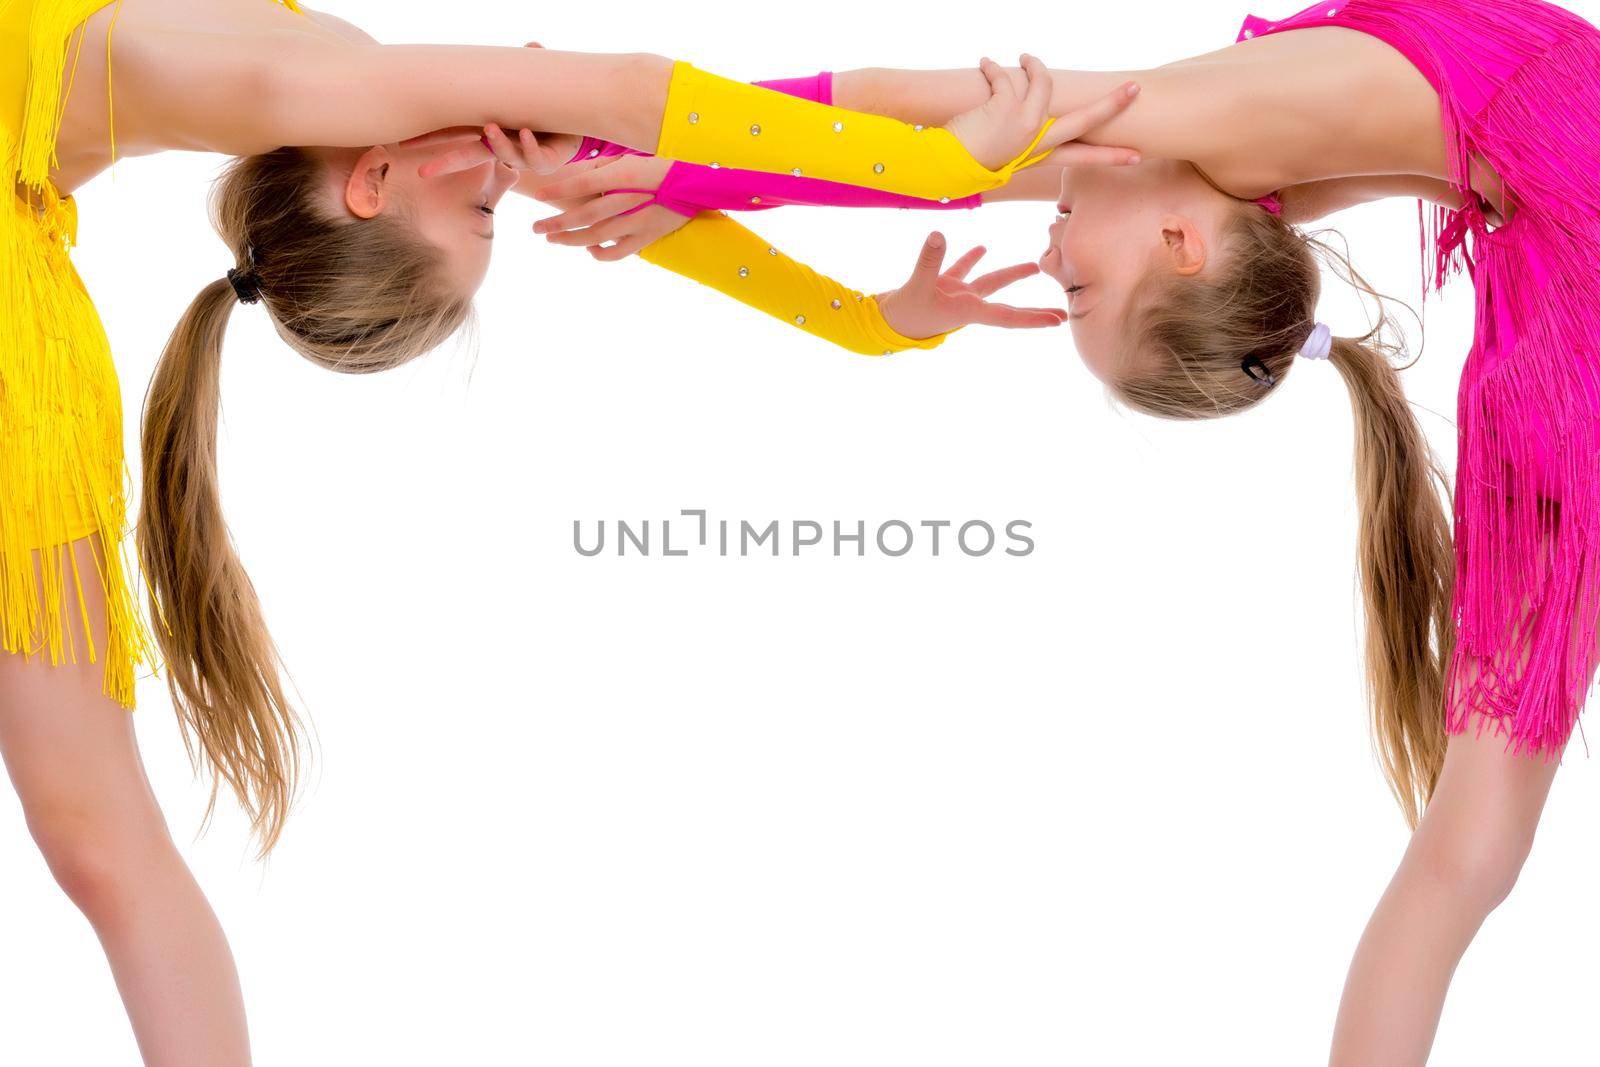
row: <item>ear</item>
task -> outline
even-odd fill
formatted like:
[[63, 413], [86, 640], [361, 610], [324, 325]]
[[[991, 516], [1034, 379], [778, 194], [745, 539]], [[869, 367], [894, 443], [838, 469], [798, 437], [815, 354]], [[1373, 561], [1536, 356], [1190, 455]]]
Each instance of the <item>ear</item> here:
[[380, 145], [368, 149], [358, 157], [346, 182], [344, 193], [345, 204], [359, 218], [370, 219], [382, 213], [389, 199], [391, 189], [389, 179], [393, 159], [386, 147]]
[[1163, 247], [1178, 275], [1192, 275], [1198, 273], [1204, 266], [1208, 252], [1205, 240], [1194, 220], [1188, 216], [1173, 214], [1163, 215], [1160, 223]]

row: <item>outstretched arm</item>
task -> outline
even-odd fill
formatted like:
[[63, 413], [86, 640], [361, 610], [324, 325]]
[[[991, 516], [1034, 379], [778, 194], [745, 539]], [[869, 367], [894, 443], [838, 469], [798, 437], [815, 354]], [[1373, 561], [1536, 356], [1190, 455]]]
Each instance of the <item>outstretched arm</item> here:
[[512, 47], [365, 44], [301, 34], [238, 34], [141, 27], [113, 35], [120, 122], [134, 139], [163, 146], [245, 155], [290, 145], [358, 147], [389, 143], [443, 127], [499, 121], [509, 127], [564, 133], [594, 133], [623, 143], [652, 146], [660, 133], [660, 118], [672, 72], [671, 60], [648, 54], [597, 54]]
[[[1331, 177], [1399, 173], [1443, 177], [1444, 157], [1436, 93], [1410, 60], [1379, 39], [1334, 28], [1309, 28], [1304, 31], [1266, 36], [1146, 70], [1102, 71], [1052, 70], [1051, 114], [1063, 115], [1131, 80], [1140, 87], [1139, 100], [1125, 111], [1078, 136], [1072, 147], [1122, 145], [1150, 157], [1191, 160], [1235, 196], [1254, 197], [1296, 183]], [[974, 71], [869, 68], [835, 73], [835, 96], [840, 105], [923, 123], [941, 123], [975, 105], [983, 90]], [[1017, 68], [1006, 68], [1007, 78], [1017, 79]]]
[[[894, 117], [906, 122], [939, 125], [981, 103], [986, 96], [987, 79], [976, 68], [915, 70], [883, 68], [865, 68], [833, 73], [833, 100], [840, 107]], [[1151, 71], [1121, 71], [1095, 72], [1052, 69], [1051, 114], [1064, 114], [1113, 92], [1124, 83], [1139, 83]], [[1004, 71], [1015, 87], [1025, 84], [1025, 76], [1020, 67], [1004, 67]]]
[[[689, 218], [706, 209], [739, 211], [762, 210], [789, 204], [937, 209], [972, 208], [987, 200], [1056, 200], [1061, 188], [1061, 168], [1052, 165], [1016, 170], [1005, 184], [981, 194], [959, 197], [922, 198], [789, 174], [671, 162], [606, 142], [585, 138], [579, 156], [572, 159], [562, 174], [525, 172], [517, 188], [523, 193], [557, 203], [574, 198], [616, 193], [630, 195], [654, 191], [653, 200]], [[473, 127], [464, 128], [463, 135], [470, 138], [459, 160], [440, 159], [438, 166], [474, 164], [495, 155], [517, 167], [525, 161], [500, 131], [490, 126], [479, 144]], [[1125, 84], [1060, 120], [1070, 129], [1090, 130], [1127, 107], [1134, 95]], [[832, 72], [823, 72], [815, 76], [754, 83], [783, 93], [826, 104], [833, 103]], [[623, 207], [589, 201], [580, 212], [541, 222], [539, 232], [571, 231], [612, 216]], [[1137, 162], [1137, 155], [1125, 149], [1066, 145], [1079, 164]], [[996, 64], [990, 74], [1010, 80]], [[636, 209], [641, 200], [629, 200], [626, 209]]]
[[[944, 270], [945, 241], [935, 232], [924, 245], [910, 279], [900, 288], [874, 296], [845, 286], [808, 268], [721, 212], [706, 212], [639, 252], [644, 260], [709, 286], [798, 329], [863, 355], [885, 355], [911, 348], [935, 348], [953, 331], [972, 323], [1014, 328], [1051, 327], [1065, 322], [1066, 312], [1055, 308], [1021, 308], [989, 302], [987, 298], [1014, 281], [1038, 272], [1037, 264], [1018, 264], [968, 281], [966, 277], [984, 251], [979, 247]], [[605, 250], [593, 247], [589, 250], [601, 259]]]
[[[1138, 103], [1082, 134], [1078, 139], [1084, 146], [1097, 146], [1110, 153], [1118, 145], [1152, 157], [1192, 159], [1215, 150], [1220, 132], [1242, 113], [1248, 101], [1241, 93], [1239, 72], [1224, 67], [1198, 68], [1177, 64], [1161, 68], [1104, 72], [1052, 69], [1050, 113], [1059, 116], [1083, 108], [1125, 86], [1137, 86]], [[913, 123], [941, 124], [983, 102], [986, 80], [976, 69], [914, 70], [867, 68], [834, 74], [835, 101], [842, 107], [888, 115]], [[1014, 83], [1024, 75], [1020, 68], [1010, 67], [1003, 71]]]
[[1038, 161], [1079, 132], [1049, 118], [1049, 72], [1038, 60], [1024, 56], [1030, 86], [1020, 95], [992, 63], [991, 95], [978, 108], [942, 127], [917, 128], [897, 120], [829, 106], [725, 78], [659, 56], [570, 53], [543, 49], [421, 45], [365, 46], [286, 35], [228, 39], [228, 35], [151, 31], [136, 36], [135, 57], [123, 63], [169, 110], [163, 125], [180, 131], [185, 146], [246, 153], [288, 144], [352, 146], [392, 142], [443, 127], [490, 124], [558, 133], [589, 133], [671, 159], [811, 177], [933, 199], [962, 196], [1001, 185], [1012, 172]]
[[254, 105], [236, 110], [226, 94], [178, 93], [176, 84], [168, 98], [186, 110], [185, 126], [209, 132], [217, 150], [248, 153], [287, 144], [355, 147], [394, 142], [441, 127], [498, 123], [508, 128], [565, 133], [589, 133], [632, 146], [653, 147], [660, 136], [662, 110], [674, 68], [671, 60], [650, 54], [597, 54], [514, 47], [435, 45], [385, 45], [358, 47], [311, 38], [229, 40], [229, 35], [172, 34], [165, 46], [149, 43], [155, 64], [181, 53], [185, 62], [167, 78], [180, 78], [191, 87], [245, 83]]

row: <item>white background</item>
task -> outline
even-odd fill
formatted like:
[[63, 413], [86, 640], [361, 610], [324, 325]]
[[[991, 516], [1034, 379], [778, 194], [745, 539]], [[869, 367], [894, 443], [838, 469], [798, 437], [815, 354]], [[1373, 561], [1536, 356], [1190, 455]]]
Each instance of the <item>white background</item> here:
[[[250, 863], [242, 821], [227, 799], [209, 835], [193, 838], [206, 794], [191, 778], [161, 679], [141, 680], [137, 726], [152, 784], [237, 954], [259, 1064], [740, 1065], [1321, 1064], [1354, 943], [1406, 843], [1406, 830], [1371, 757], [1360, 686], [1350, 402], [1333, 369], [1304, 362], [1258, 411], [1219, 422], [1180, 426], [1110, 411], [1064, 331], [962, 333], [937, 351], [874, 360], [844, 353], [639, 261], [605, 265], [530, 235], [542, 206], [508, 197], [476, 342], [375, 378], [337, 377], [298, 359], [274, 337], [260, 308], [239, 310], [224, 354], [224, 510], [319, 738], [317, 775], [269, 866]], [[453, 41], [667, 54], [746, 80], [872, 65], [952, 67], [1033, 50], [1054, 66], [1145, 67], [1231, 43], [1246, 9], [1218, 1], [1097, 5], [889, 3], [518, 5], [472, 0], [444, 7], [345, 0], [335, 10], [385, 41]], [[1593, 1064], [1600, 770], [1575, 741], [1516, 893], [1488, 922], [1456, 974], [1433, 1063]], [[159, 346], [192, 294], [231, 265], [201, 206], [217, 158], [177, 154], [125, 163], [84, 190], [80, 264], [116, 347], [135, 468], [138, 412]], [[0, 797], [0, 1063], [135, 1065], [134, 1046], [97, 940], [45, 871], [9, 791]], [[685, 507], [733, 520], [1031, 520], [1032, 556], [663, 558], [578, 557], [572, 520], [669, 518]], [[929, 227], [943, 227], [955, 253], [982, 240], [994, 265], [1036, 258], [1053, 208], [1041, 203], [946, 215], [789, 209], [746, 220], [802, 260], [869, 291], [899, 283]], [[1427, 351], [1404, 378], [1427, 433], [1453, 468], [1455, 391], [1472, 321], [1466, 281], [1428, 308]], [[1373, 283], [1416, 306], [1420, 283], [1415, 202], [1394, 200], [1333, 218]], [[1366, 321], [1347, 288], [1330, 279], [1322, 316], [1347, 335]], [[1059, 289], [1040, 277], [1013, 290], [1024, 303], [1059, 303]]]

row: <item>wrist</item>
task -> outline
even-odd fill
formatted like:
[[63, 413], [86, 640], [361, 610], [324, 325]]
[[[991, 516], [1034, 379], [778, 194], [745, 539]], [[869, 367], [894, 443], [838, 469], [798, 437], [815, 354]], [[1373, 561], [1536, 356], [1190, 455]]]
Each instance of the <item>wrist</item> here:
[[897, 333], [904, 335], [906, 330], [902, 330], [896, 320], [900, 317], [895, 306], [895, 299], [900, 289], [892, 289], [876, 294], [869, 294], [867, 298], [873, 301], [877, 307], [884, 324]]
[[941, 331], [930, 329], [927, 323], [916, 321], [918, 316], [909, 313], [901, 306], [900, 289], [893, 289], [883, 293], [870, 295], [865, 298], [876, 308], [884, 334], [882, 339], [887, 347], [895, 350], [916, 347], [933, 347], [955, 329]]

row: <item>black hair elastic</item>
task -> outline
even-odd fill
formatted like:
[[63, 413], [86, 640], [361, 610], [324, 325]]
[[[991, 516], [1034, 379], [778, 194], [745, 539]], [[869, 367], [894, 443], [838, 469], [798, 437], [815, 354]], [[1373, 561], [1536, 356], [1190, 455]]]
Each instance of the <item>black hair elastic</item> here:
[[[1268, 387], [1276, 386], [1276, 379], [1267, 369], [1262, 360], [1255, 354], [1242, 359], [1240, 365], [1242, 371], [1254, 380]], [[1255, 374], [1255, 368], [1259, 368], [1261, 375]]]
[[258, 302], [261, 298], [260, 279], [253, 268], [232, 268], [227, 271], [227, 279], [231, 284], [240, 302], [249, 304]]

